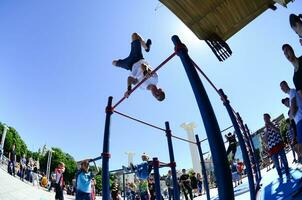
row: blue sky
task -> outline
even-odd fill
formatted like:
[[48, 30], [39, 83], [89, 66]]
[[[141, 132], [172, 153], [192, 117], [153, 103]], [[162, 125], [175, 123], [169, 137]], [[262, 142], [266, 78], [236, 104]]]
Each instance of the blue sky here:
[[[172, 35], [177, 34], [189, 49], [189, 54], [219, 88], [223, 88], [235, 109], [239, 111], [251, 130], [256, 130], [263, 125], [262, 114], [267, 111], [274, 117], [287, 111], [279, 102], [284, 96], [279, 87], [280, 81], [287, 80], [293, 87], [292, 80], [293, 68], [285, 58], [281, 49], [282, 43], [290, 43], [294, 48], [298, 56], [302, 54], [297, 35], [289, 28], [288, 17], [290, 13], [301, 13], [302, 6], [298, 2], [290, 3], [287, 9], [279, 6], [276, 11], [268, 10], [227, 41], [233, 51], [233, 55], [225, 62], [220, 63], [203, 41], [199, 41], [181, 21], [163, 6], [155, 10], [160, 2], [133, 0], [126, 1], [70, 0], [61, 1], [17, 0], [7, 0], [0, 3], [0, 70], [1, 74], [0, 83], [0, 121], [16, 128], [31, 150], [35, 150], [44, 145], [59, 147], [74, 156], [76, 160], [97, 156], [102, 152], [103, 134], [105, 115], [104, 111], [108, 96], [114, 96], [114, 103], [121, 98], [126, 87], [127, 71], [113, 67], [111, 63], [113, 59], [126, 57], [129, 53], [132, 32], [137, 32], [145, 38], [151, 38], [153, 42], [152, 50], [144, 56], [154, 68], [173, 52]], [[149, 92], [139, 89], [128, 99], [119, 106], [117, 110], [162, 127], [165, 121], [169, 121], [174, 134], [186, 138], [186, 132], [180, 127], [181, 123], [194, 121], [197, 125], [196, 132], [202, 138], [206, 137], [201, 118], [188, 80], [178, 57], [176, 57], [159, 71], [159, 84], [166, 92], [166, 100], [160, 103], [155, 100]], [[135, 161], [139, 161], [141, 152], [147, 152], [151, 157], [156, 156], [163, 161], [169, 161], [165, 135], [159, 131], [126, 119], [114, 114], [112, 117], [110, 150], [112, 154], [110, 169], [118, 168], [127, 163], [126, 151], [136, 152]], [[202, 77], [221, 129], [229, 126], [231, 122], [222, 103], [212, 88]], [[174, 140], [175, 156], [179, 167], [190, 167], [189, 148], [186, 143]], [[207, 151], [209, 147], [205, 143], [202, 148]]]

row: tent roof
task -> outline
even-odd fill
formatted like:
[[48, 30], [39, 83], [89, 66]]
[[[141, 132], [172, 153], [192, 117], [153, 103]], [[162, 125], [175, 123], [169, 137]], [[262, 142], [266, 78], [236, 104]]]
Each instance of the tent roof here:
[[[232, 36], [275, 3], [273, 0], [159, 0], [167, 7], [179, 18], [187, 25], [198, 38], [202, 40], [210, 40], [213, 35], [217, 35], [225, 41]], [[281, 0], [284, 1], [289, 1], [287, 0]]]

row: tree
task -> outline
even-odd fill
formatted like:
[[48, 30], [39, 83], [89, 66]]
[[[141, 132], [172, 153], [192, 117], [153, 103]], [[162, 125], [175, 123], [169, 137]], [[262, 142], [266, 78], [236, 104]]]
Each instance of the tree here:
[[279, 125], [280, 131], [280, 133], [284, 142], [287, 143], [288, 143], [287, 138], [287, 133], [289, 129], [288, 125], [286, 121], [286, 119], [282, 119], [282, 122], [281, 120]]
[[[16, 151], [17, 159], [19, 159], [22, 155], [27, 153], [27, 146], [23, 140], [21, 138], [19, 134], [13, 127], [9, 127], [9, 129], [7, 132], [4, 144], [4, 153], [7, 157], [8, 155], [8, 154], [12, 149], [13, 144], [17, 145], [16, 146]], [[3, 132], [4, 126], [4, 124], [0, 123], [0, 127], [1, 137]]]
[[[54, 171], [57, 166], [58, 168], [59, 163], [62, 162], [65, 164], [65, 169], [64, 178], [66, 183], [72, 183], [72, 179], [75, 177], [76, 171], [76, 163], [74, 159], [70, 154], [66, 153], [65, 153], [59, 148], [52, 148], [53, 153], [52, 154], [52, 158], [50, 168], [51, 171]], [[43, 156], [41, 156], [40, 163], [40, 170], [44, 172], [46, 172], [47, 163], [48, 157], [48, 153], [47, 153]]]

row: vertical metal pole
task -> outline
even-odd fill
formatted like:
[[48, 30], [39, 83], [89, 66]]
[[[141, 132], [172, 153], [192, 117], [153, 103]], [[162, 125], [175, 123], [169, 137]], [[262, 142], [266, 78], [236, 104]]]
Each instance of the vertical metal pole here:
[[157, 200], [161, 200], [161, 194], [160, 181], [159, 166], [159, 162], [157, 157], [156, 157], [154, 158], [153, 159], [153, 166], [154, 174], [155, 186], [156, 198]]
[[250, 141], [246, 131], [241, 117], [239, 113], [238, 112], [236, 113], [238, 122], [241, 127], [242, 130], [245, 137], [247, 141], [248, 142], [246, 142], [250, 151], [252, 164], [253, 164], [253, 169], [255, 173], [257, 185], [260, 181], [258, 174], [258, 171], [256, 166], [256, 162], [254, 153], [252, 149]]
[[221, 135], [219, 126], [214, 112], [207, 94], [203, 85], [198, 75], [196, 70], [193, 65], [192, 61], [188, 54], [186, 46], [182, 44], [178, 36], [174, 35], [172, 38], [177, 54], [180, 58], [184, 67], [192, 88], [196, 99], [207, 135], [211, 152], [213, 158], [214, 168], [218, 189], [219, 199], [230, 200], [234, 200], [234, 193], [232, 180], [231, 173], [227, 158], [223, 140]]
[[7, 132], [9, 129], [7, 125], [5, 124], [3, 124], [3, 129], [1, 141], [0, 147], [0, 151], [2, 151], [2, 154], [0, 156], [0, 162], [2, 159], [2, 155], [4, 155], [4, 148], [5, 140]]
[[50, 170], [52, 155], [52, 149], [48, 150], [48, 158], [47, 163], [46, 176], [49, 181], [50, 179]]
[[174, 200], [180, 200], [179, 190], [178, 185], [176, 169], [176, 165], [174, 155], [172, 140], [171, 136], [172, 136], [169, 124], [169, 122], [165, 122], [166, 134], [168, 145], [170, 161], [172, 175], [173, 185], [173, 194]]
[[252, 149], [254, 153], [255, 160], [258, 173], [258, 177], [259, 179], [263, 178], [261, 176], [261, 172], [259, 164], [259, 160], [257, 156], [256, 157], [256, 153], [254, 143], [251, 136], [250, 131], [246, 123], [245, 125], [245, 129], [249, 138], [251, 145]]
[[126, 189], [125, 177], [125, 173], [123, 173], [123, 196], [124, 194], [123, 199], [125, 200], [126, 198], [126, 194], [125, 187]]
[[206, 190], [207, 200], [210, 200], [210, 194], [208, 180], [206, 170], [205, 163], [204, 161], [203, 154], [199, 138], [199, 137], [196, 133], [195, 137], [196, 139], [196, 145], [197, 145], [200, 158], [201, 165], [202, 169], [203, 180], [205, 189]]
[[231, 119], [235, 132], [237, 136], [242, 153], [243, 157], [243, 160], [247, 170], [248, 179], [250, 192], [250, 198], [251, 200], [255, 200], [256, 198], [256, 193], [255, 189], [253, 173], [249, 157], [246, 147], [244, 139], [241, 133], [240, 128], [238, 124], [234, 113], [230, 105], [230, 103], [223, 91], [224, 90], [220, 89], [219, 92], [222, 98], [223, 103], [226, 108], [229, 115]]
[[103, 147], [102, 160], [102, 199], [105, 200], [110, 200], [110, 188], [109, 177], [110, 179], [109, 172], [109, 161], [110, 155], [109, 151], [110, 139], [110, 121], [112, 113], [113, 113], [112, 108], [112, 101], [113, 97], [109, 96], [108, 101], [106, 109], [106, 115], [104, 133]]

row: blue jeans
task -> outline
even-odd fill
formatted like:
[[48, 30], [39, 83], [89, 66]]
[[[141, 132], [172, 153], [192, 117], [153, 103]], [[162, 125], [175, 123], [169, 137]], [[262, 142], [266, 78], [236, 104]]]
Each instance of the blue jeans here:
[[173, 188], [169, 187], [168, 187], [168, 192], [169, 200], [173, 200], [174, 198], [174, 193]]
[[298, 144], [302, 144], [302, 120], [301, 120], [296, 124], [297, 132], [297, 140]]
[[279, 152], [272, 155], [272, 159], [274, 163], [278, 174], [280, 178], [282, 178], [282, 174], [281, 169], [279, 162], [279, 155], [281, 160], [281, 161], [284, 167], [286, 175], [289, 175], [289, 169], [286, 155], [284, 149], [280, 150]]
[[78, 190], [76, 192], [76, 198], [74, 199], [79, 200], [91, 200], [91, 193], [85, 193]]
[[131, 50], [130, 54], [127, 58], [121, 59], [118, 60], [116, 66], [126, 69], [131, 71], [132, 69], [133, 64], [137, 62], [142, 59], [143, 59], [143, 57], [142, 53], [140, 40], [133, 40], [131, 44]]
[[150, 198], [148, 192], [141, 192], [140, 196], [141, 198], [141, 200], [149, 200]]

